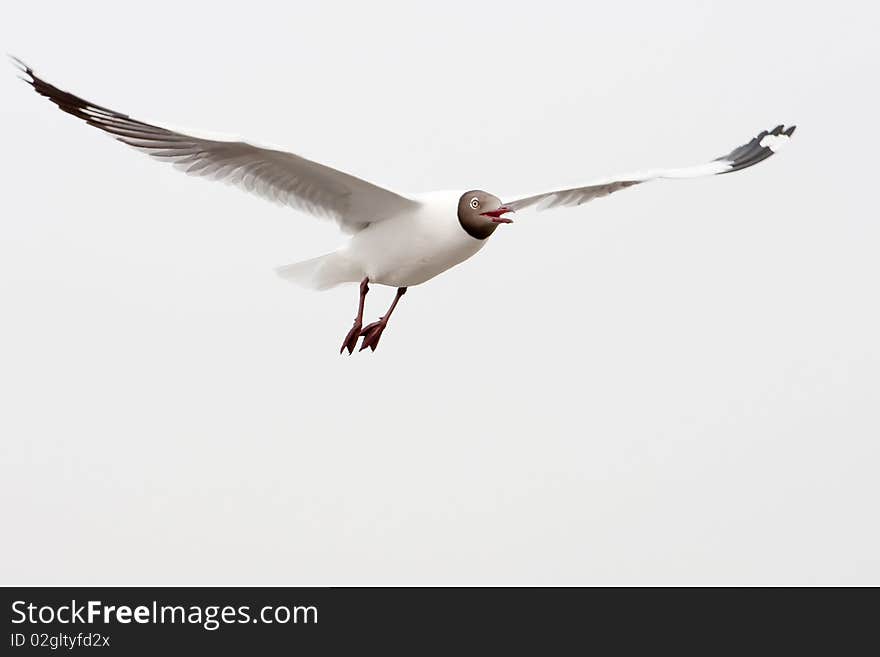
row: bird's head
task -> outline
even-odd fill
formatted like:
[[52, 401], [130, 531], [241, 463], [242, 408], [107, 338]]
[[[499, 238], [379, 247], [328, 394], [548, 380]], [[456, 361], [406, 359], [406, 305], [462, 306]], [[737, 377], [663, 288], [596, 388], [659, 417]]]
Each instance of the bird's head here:
[[481, 190], [472, 190], [464, 193], [460, 198], [458, 205], [458, 219], [463, 229], [474, 238], [482, 240], [488, 238], [501, 223], [513, 223], [511, 219], [502, 216], [506, 213], [514, 211], [510, 208], [504, 205], [498, 197]]

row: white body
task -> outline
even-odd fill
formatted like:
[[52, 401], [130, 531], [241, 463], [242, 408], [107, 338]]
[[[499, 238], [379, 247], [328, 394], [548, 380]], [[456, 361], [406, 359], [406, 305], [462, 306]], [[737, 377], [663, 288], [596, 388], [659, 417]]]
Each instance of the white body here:
[[462, 191], [447, 192], [443, 191], [413, 196], [418, 205], [414, 211], [371, 224], [351, 237], [347, 244], [336, 251], [314, 259], [280, 268], [277, 272], [284, 278], [314, 289], [326, 289], [345, 282], [359, 282], [366, 277], [372, 283], [398, 287], [407, 287], [421, 284], [476, 254], [488, 241], [473, 238], [464, 231], [458, 219], [457, 208]]

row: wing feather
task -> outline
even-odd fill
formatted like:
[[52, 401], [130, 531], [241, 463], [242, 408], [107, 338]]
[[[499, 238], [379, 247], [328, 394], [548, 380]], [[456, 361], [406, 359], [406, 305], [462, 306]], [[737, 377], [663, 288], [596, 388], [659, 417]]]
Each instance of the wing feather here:
[[726, 155], [705, 164], [684, 168], [657, 170], [638, 174], [623, 175], [604, 180], [594, 182], [584, 186], [535, 194], [507, 201], [503, 204], [516, 211], [531, 207], [539, 210], [567, 206], [577, 206], [592, 200], [635, 185], [658, 179], [672, 179], [691, 178], [728, 173], [750, 167], [768, 158], [787, 143], [795, 130], [795, 125], [788, 128], [780, 124], [771, 131], [763, 131], [746, 144], [735, 149]]
[[35, 75], [32, 69], [16, 58], [11, 58], [34, 90], [47, 98], [62, 110], [109, 134], [119, 141], [149, 155], [155, 159], [173, 163], [175, 167], [189, 174], [234, 184], [262, 197], [317, 216], [334, 220], [345, 232], [355, 232], [369, 224], [386, 219], [416, 208], [418, 202], [351, 175], [285, 151], [260, 147], [245, 142], [228, 139], [208, 139], [186, 134], [134, 119], [126, 115], [90, 102], [58, 88]]

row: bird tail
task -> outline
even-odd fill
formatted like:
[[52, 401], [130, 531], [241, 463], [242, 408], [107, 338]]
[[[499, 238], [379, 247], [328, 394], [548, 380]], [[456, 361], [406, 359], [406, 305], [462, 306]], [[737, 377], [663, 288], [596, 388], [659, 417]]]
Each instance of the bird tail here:
[[363, 279], [364, 274], [339, 251], [333, 252], [311, 259], [276, 268], [276, 272], [281, 278], [310, 289], [319, 290], [325, 290], [346, 282], [357, 282]]

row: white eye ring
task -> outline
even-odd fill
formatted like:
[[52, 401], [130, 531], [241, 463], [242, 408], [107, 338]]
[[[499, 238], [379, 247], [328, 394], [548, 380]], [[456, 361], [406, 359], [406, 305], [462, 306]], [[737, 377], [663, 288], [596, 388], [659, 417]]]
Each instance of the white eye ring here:
[[470, 202], [470, 206], [474, 209], [477, 209], [480, 205], [479, 200], [475, 197], [473, 198], [472, 198]]

